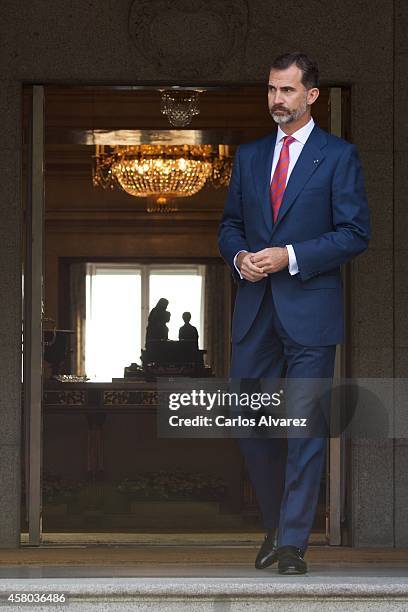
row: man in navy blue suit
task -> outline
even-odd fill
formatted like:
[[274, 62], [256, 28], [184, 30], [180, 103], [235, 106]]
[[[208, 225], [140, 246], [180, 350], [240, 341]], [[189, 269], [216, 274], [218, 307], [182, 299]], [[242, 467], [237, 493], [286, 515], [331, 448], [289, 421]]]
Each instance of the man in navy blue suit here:
[[[278, 379], [285, 367], [287, 380], [313, 378], [332, 381], [336, 346], [344, 340], [342, 285], [340, 267], [367, 249], [370, 236], [369, 214], [361, 166], [355, 146], [318, 128], [311, 116], [311, 107], [319, 95], [317, 64], [301, 53], [287, 53], [276, 58], [271, 66], [268, 85], [268, 105], [271, 116], [278, 125], [277, 131], [257, 140], [239, 146], [236, 153], [225, 209], [219, 230], [219, 249], [238, 284], [232, 327], [231, 379]], [[255, 562], [259, 570], [278, 560], [279, 573], [298, 574], [308, 571], [304, 556], [316, 510], [326, 447], [325, 437], [310, 436], [281, 438], [242, 437], [238, 439], [260, 507], [266, 535]], [[303, 406], [296, 406], [300, 415]]]

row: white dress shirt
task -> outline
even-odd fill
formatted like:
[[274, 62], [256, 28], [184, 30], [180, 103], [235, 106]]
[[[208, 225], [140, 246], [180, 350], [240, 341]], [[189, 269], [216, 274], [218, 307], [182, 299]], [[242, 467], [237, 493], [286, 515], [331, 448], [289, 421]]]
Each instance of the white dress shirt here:
[[[313, 118], [310, 118], [309, 122], [291, 135], [296, 141], [292, 142], [289, 147], [289, 163], [285, 187], [289, 179], [290, 175], [309, 136], [315, 125]], [[277, 165], [282, 147], [283, 143], [283, 138], [288, 135], [278, 126], [277, 135], [271, 171], [271, 181]], [[294, 250], [292, 245], [285, 245], [288, 251], [289, 261], [288, 269], [290, 274], [293, 275], [298, 273], [298, 267]], [[236, 259], [239, 253], [244, 251], [239, 251], [234, 258], [234, 264], [241, 278], [243, 278], [236, 264]]]

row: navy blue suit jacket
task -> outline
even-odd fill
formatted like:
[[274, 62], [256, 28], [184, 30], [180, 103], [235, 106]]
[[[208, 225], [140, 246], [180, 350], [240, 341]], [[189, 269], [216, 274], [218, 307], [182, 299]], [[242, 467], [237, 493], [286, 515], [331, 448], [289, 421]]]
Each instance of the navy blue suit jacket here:
[[264, 294], [268, 279], [252, 282], [241, 280], [233, 264], [234, 257], [240, 249], [256, 252], [267, 247], [293, 245], [300, 273], [291, 276], [287, 268], [270, 275], [272, 293], [277, 313], [283, 326], [290, 337], [298, 343], [308, 346], [323, 346], [341, 343], [344, 339], [342, 284], [340, 266], [367, 249], [370, 236], [369, 213], [361, 166], [355, 146], [342, 139], [329, 134], [315, 125], [289, 177], [276, 223], [273, 223], [269, 191], [272, 162], [277, 132], [237, 147], [224, 213], [219, 228], [219, 248], [222, 256], [229, 266], [238, 284], [232, 327], [232, 342], [238, 342], [244, 338], [256, 316]]

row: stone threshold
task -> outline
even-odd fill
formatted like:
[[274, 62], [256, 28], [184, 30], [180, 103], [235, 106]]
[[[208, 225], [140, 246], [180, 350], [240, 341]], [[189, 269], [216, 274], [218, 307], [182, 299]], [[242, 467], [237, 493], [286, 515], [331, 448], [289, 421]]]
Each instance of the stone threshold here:
[[[180, 611], [244, 611], [265, 612], [272, 609], [287, 610], [323, 610], [327, 611], [354, 610], [407, 610], [408, 598], [408, 579], [387, 579], [379, 582], [378, 577], [361, 579], [318, 577], [280, 577], [276, 574], [260, 580], [245, 578], [174, 578], [170, 579], [156, 578], [135, 578], [51, 579], [2, 580], [0, 584], [0, 595], [3, 610], [27, 609], [27, 605], [5, 604], [5, 596], [12, 591], [22, 593], [64, 593], [68, 601], [68, 610], [126, 610], [175, 612]], [[44, 610], [47, 608], [30, 604], [30, 610]]]
[[[245, 546], [258, 545], [264, 536], [264, 531], [258, 530], [248, 531], [196, 532], [177, 532], [173, 530], [169, 532], [117, 532], [113, 533], [103, 532], [77, 532], [73, 533], [67, 532], [43, 532], [41, 546], [54, 546], [70, 545], [74, 546], [95, 545], [138, 545], [142, 544], [149, 545], [204, 546]], [[324, 532], [316, 532], [311, 534], [310, 539], [311, 544], [327, 545]], [[20, 540], [22, 546], [28, 545], [28, 533], [22, 532]]]
[[[259, 537], [257, 542], [246, 545], [216, 546], [156, 545], [118, 545], [58, 546], [54, 545], [35, 547], [24, 546], [18, 549], [0, 549], [0, 566], [31, 566], [35, 565], [48, 566], [114, 566], [131, 567], [135, 565], [142, 567], [148, 565], [198, 566], [203, 565], [208, 566], [217, 565], [252, 567], [255, 555], [263, 538]], [[376, 565], [383, 564], [399, 567], [408, 567], [408, 550], [389, 548], [359, 548], [320, 546], [310, 545], [305, 558], [310, 563], [335, 568], [337, 564], [357, 565], [362, 564]]]

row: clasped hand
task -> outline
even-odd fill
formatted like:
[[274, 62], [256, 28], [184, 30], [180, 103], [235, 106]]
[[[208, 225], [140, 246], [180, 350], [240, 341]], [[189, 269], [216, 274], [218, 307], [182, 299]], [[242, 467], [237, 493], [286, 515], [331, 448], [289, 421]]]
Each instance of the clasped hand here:
[[275, 273], [287, 267], [289, 262], [288, 253], [286, 247], [269, 247], [255, 253], [245, 252], [239, 254], [237, 263], [243, 278], [251, 282], [255, 282], [267, 277], [269, 273]]

